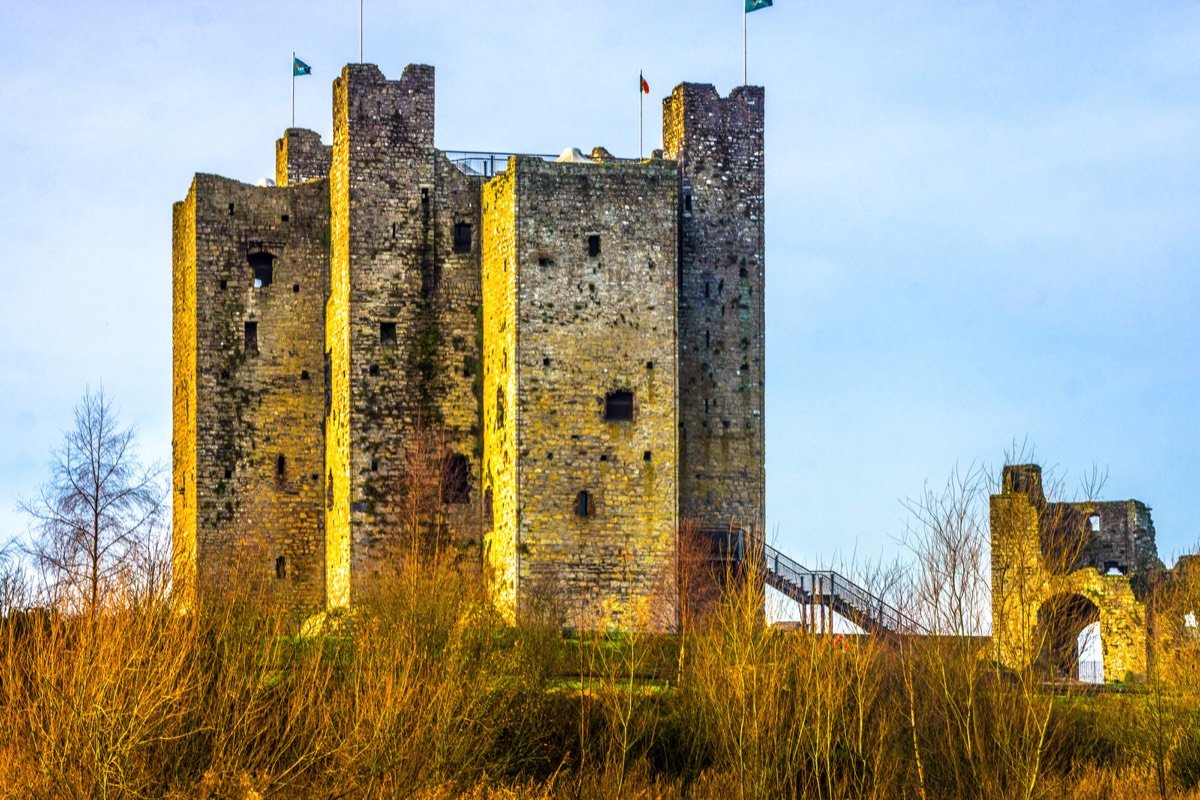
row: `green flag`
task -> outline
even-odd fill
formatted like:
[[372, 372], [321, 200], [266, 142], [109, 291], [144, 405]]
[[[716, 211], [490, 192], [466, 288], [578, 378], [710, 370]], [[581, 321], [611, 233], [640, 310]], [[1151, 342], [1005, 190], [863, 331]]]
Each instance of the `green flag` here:
[[[293, 76], [311, 75], [311, 67], [298, 58], [294, 57], [293, 72]], [[748, 4], [752, 0], [747, 0]]]
[[745, 0], [745, 12], [749, 13], [755, 11], [772, 6], [773, 4], [773, 0]]

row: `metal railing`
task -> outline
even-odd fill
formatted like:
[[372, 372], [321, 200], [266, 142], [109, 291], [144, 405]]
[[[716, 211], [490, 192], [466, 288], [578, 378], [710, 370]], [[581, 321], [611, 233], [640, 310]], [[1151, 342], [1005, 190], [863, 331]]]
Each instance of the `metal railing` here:
[[739, 530], [729, 543], [727, 553], [739, 562], [759, 552], [765, 583], [801, 605], [825, 606], [868, 632], [904, 635], [923, 635], [927, 633], [924, 627], [892, 605], [833, 570], [810, 570], [770, 545], [747, 538], [747, 534]]
[[448, 159], [465, 174], [481, 176], [491, 178], [506, 171], [509, 158], [514, 155], [526, 155], [548, 161], [554, 161], [558, 155], [508, 153], [473, 151], [444, 151]]

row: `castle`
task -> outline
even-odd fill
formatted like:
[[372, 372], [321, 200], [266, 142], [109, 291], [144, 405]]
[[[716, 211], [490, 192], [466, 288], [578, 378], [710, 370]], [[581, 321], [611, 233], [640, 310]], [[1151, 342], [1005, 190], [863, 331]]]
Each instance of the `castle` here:
[[276, 186], [258, 186], [200, 173], [173, 214], [173, 497], [176, 592], [190, 603], [239, 580], [307, 611], [344, 609], [414, 541], [410, 521], [425, 497], [415, 487], [436, 463], [435, 513], [441, 528], [460, 542], [478, 542], [495, 601], [510, 619], [537, 592], [553, 593], [569, 626], [677, 626], [678, 530], [683, 519], [714, 529], [759, 529], [764, 514], [764, 92], [744, 85], [722, 99], [711, 85], [681, 83], [663, 102], [663, 150], [646, 159], [616, 159], [601, 147], [585, 155], [497, 157], [443, 152], [434, 146], [434, 69], [413, 64], [395, 81], [370, 64], [350, 64], [333, 84], [333, 145], [312, 131], [290, 128], [276, 144]]

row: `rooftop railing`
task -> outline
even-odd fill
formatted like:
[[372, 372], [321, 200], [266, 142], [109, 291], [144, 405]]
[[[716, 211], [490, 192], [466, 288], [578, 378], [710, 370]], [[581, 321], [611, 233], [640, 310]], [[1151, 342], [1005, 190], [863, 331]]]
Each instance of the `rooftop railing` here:
[[541, 159], [547, 161], [553, 161], [559, 156], [542, 154], [526, 154], [471, 151], [444, 151], [447, 158], [465, 174], [491, 178], [506, 171], [509, 158], [514, 155], [524, 155]]

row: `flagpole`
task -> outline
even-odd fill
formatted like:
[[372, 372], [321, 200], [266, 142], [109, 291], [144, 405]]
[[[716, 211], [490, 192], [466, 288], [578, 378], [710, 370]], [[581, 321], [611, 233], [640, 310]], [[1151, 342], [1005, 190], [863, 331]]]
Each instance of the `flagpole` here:
[[359, 64], [363, 63], [363, 0], [360, 0], [359, 4], [360, 8], [360, 59]]
[[291, 127], [295, 128], [295, 93], [294, 89], [295, 81], [295, 51], [292, 51], [292, 56], [291, 71], [292, 75], [291, 82]]
[[748, 85], [747, 71], [747, 19], [748, 13], [746, 10], [744, 4], [743, 9], [743, 85]]
[[642, 71], [639, 71], [639, 83], [638, 87], [639, 103], [639, 160], [643, 159], [643, 129], [643, 95], [644, 97], [643, 85], [644, 77]]

